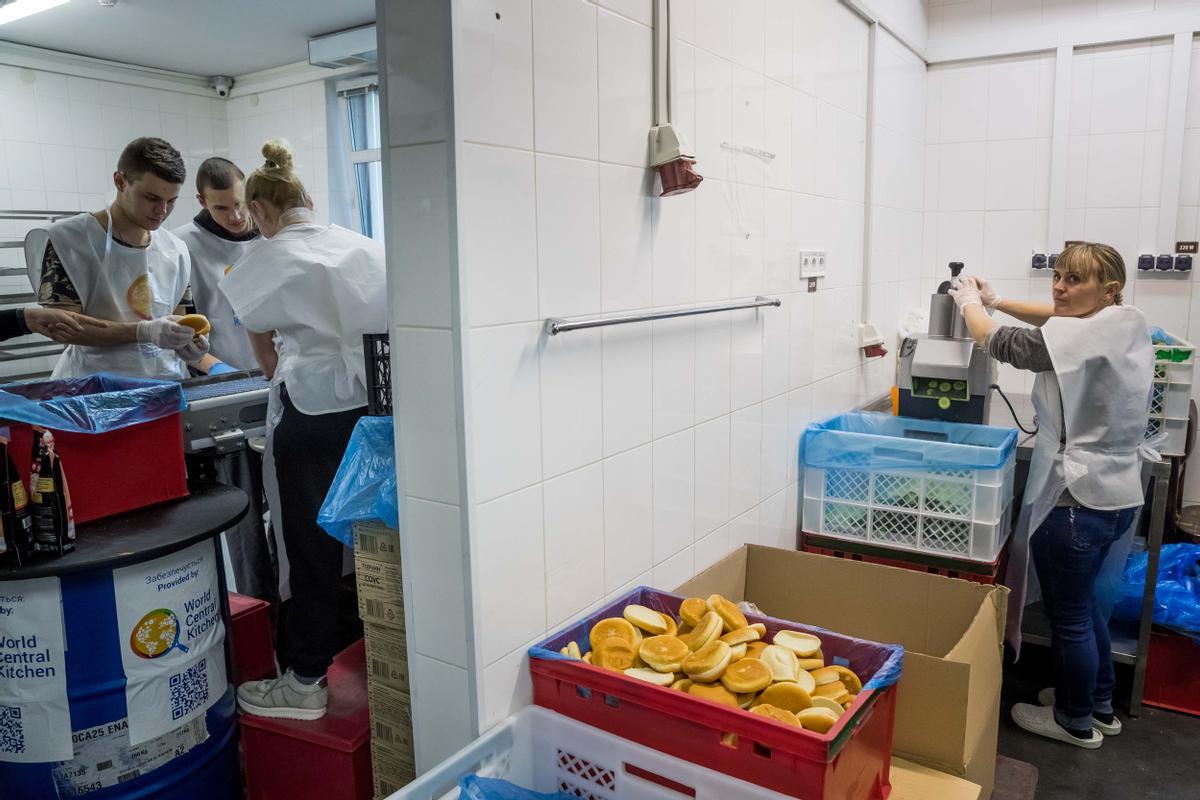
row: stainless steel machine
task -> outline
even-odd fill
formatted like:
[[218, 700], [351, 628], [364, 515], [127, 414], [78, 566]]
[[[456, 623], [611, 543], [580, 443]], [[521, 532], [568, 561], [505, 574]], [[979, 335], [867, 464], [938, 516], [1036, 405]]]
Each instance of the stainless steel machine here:
[[913, 335], [902, 342], [899, 355], [898, 410], [900, 416], [981, 424], [987, 421], [991, 388], [996, 382], [996, 365], [989, 355], [970, 338], [965, 321], [948, 292], [964, 265], [960, 262], [950, 262], [951, 280], [944, 281], [930, 298], [929, 333]]
[[260, 371], [254, 370], [209, 377], [199, 377], [183, 381], [183, 390], [187, 406], [182, 415], [184, 434], [184, 452], [190, 456], [218, 457], [245, 448], [250, 438], [265, 435], [269, 384]]

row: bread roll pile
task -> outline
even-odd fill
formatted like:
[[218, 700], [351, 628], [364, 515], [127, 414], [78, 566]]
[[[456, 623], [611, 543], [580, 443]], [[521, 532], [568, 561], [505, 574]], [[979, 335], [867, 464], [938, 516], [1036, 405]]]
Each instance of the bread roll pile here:
[[756, 714], [785, 724], [825, 734], [857, 697], [863, 685], [857, 675], [847, 667], [825, 664], [820, 638], [805, 632], [781, 630], [767, 643], [765, 624], [750, 624], [735, 604], [717, 593], [706, 598], [687, 598], [680, 606], [678, 619], [640, 605], [626, 605], [622, 616], [599, 620], [589, 632], [590, 651], [584, 652], [572, 641], [560, 653], [632, 677]]

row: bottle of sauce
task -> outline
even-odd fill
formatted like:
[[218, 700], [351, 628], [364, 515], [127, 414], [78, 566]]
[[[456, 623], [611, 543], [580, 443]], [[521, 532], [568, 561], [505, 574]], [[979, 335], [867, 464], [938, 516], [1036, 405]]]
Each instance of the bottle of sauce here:
[[61, 460], [55, 450], [53, 434], [49, 431], [34, 426], [34, 450], [30, 481], [30, 496], [32, 511], [34, 552], [58, 556], [66, 555], [74, 549], [75, 530], [67, 483], [63, 470]]

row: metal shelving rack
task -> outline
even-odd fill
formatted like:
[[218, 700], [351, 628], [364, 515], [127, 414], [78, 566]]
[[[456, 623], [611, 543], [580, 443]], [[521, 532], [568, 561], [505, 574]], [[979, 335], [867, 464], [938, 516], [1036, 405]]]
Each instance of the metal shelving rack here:
[[[64, 350], [62, 345], [39, 338], [31, 341], [16, 341], [0, 345], [0, 364], [24, 361], [31, 359], [58, 356]], [[50, 223], [80, 213], [77, 211], [23, 210], [0, 210], [0, 220]], [[36, 302], [38, 296], [30, 279], [30, 290], [22, 292], [0, 291], [0, 306], [5, 307], [30, 305]], [[26, 267], [0, 267], [0, 278], [30, 278]], [[44, 371], [33, 371], [24, 374], [4, 376], [0, 381], [7, 382], [43, 377], [48, 373]], [[22, 249], [24, 245], [23, 239], [0, 238], [0, 250]]]

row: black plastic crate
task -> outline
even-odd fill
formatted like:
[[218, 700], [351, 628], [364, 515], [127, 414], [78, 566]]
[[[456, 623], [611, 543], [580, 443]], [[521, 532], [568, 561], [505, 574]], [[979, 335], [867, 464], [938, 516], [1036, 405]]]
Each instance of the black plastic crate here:
[[392, 416], [392, 395], [389, 333], [379, 333], [377, 334], [363, 334], [366, 377], [366, 384], [368, 396], [368, 416]]

